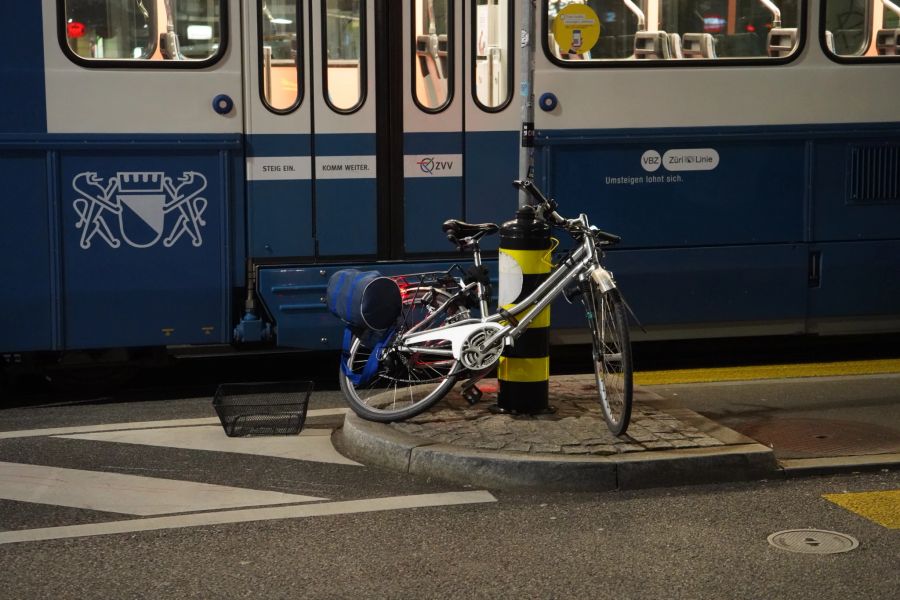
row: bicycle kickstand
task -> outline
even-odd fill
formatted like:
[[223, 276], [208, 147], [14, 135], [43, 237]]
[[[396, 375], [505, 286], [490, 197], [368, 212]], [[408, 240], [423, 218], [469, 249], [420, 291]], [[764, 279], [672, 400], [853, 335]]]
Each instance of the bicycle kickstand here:
[[476, 384], [490, 373], [493, 369], [487, 369], [476, 374], [463, 384], [461, 391], [463, 397], [470, 405], [474, 405], [481, 400], [483, 393], [477, 386]]

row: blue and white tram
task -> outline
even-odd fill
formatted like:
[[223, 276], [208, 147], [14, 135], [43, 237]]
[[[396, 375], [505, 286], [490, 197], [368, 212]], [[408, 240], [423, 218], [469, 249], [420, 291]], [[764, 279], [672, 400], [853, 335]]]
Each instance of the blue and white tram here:
[[624, 1], [591, 2], [607, 32], [589, 52], [573, 53], [544, 35], [544, 53], [539, 53], [535, 93], [551, 93], [556, 106], [536, 116], [541, 173], [554, 193], [570, 207], [588, 212], [607, 229], [622, 232], [627, 245], [609, 259], [636, 311], [655, 337], [896, 331], [900, 322], [900, 110], [897, 47], [899, 8], [888, 1], [823, 0], [815, 3], [790, 0], [660, 0], [629, 8]]
[[[515, 212], [520, 129], [519, 6], [514, 0], [46, 0], [6, 5], [7, 41], [0, 56], [0, 198], [4, 217], [0, 222], [0, 352], [6, 355], [261, 342], [308, 349], [337, 348], [340, 328], [321, 303], [327, 277], [342, 266], [376, 267], [385, 272], [435, 269], [460, 259], [439, 233], [444, 218], [503, 222]], [[541, 0], [537, 5], [535, 153], [538, 182], [571, 213], [582, 212], [626, 240], [609, 261], [650, 338], [900, 331], [900, 119], [899, 8], [890, 0]], [[579, 342], [580, 316], [562, 307], [554, 312], [554, 341]]]

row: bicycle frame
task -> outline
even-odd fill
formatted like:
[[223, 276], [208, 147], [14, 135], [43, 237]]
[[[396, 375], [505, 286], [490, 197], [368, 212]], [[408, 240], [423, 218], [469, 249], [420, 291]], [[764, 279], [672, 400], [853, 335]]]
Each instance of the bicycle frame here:
[[[573, 289], [581, 290], [592, 336], [594, 369], [602, 414], [612, 434], [621, 435], [628, 428], [633, 396], [632, 361], [625, 304], [610, 273], [603, 268], [604, 248], [622, 241], [619, 237], [590, 225], [585, 214], [569, 220], [556, 213], [556, 202], [545, 197], [529, 180], [513, 182], [533, 197], [535, 217], [569, 233], [576, 243], [533, 291], [518, 294], [513, 306], [508, 301], [492, 315], [488, 313], [487, 272], [482, 266], [478, 240], [499, 228], [494, 224], [473, 224], [450, 220], [442, 228], [459, 248], [472, 250], [476, 269], [459, 270], [462, 275], [454, 275], [453, 269], [439, 273], [422, 273], [397, 277], [407, 312], [398, 316], [396, 333], [368, 349], [360, 339], [355, 339], [342, 363], [341, 387], [352, 409], [362, 417], [384, 423], [413, 417], [440, 401], [461, 378], [466, 380], [460, 393], [472, 405], [482, 396], [475, 383], [493, 371], [504, 352], [537, 322], [555, 299]], [[350, 372], [369, 379], [357, 381]]]
[[[500, 345], [512, 344], [538, 316], [549, 305], [575, 280], [583, 281], [587, 275], [593, 277], [605, 292], [615, 287], [612, 277], [600, 264], [600, 251], [591, 235], [582, 235], [579, 247], [551, 272], [548, 278], [523, 300], [509, 310], [486, 316], [486, 303], [479, 283], [468, 284], [438, 308], [434, 313], [401, 336], [398, 346], [404, 350], [453, 357], [460, 360], [467, 341], [477, 332], [490, 331], [489, 335], [475, 350], [483, 354], [495, 349]], [[457, 300], [462, 295], [478, 286], [481, 313], [480, 318], [471, 318], [418, 333]], [[438, 349], [418, 345], [438, 340], [449, 340], [453, 350]], [[590, 228], [585, 214], [578, 219], [586, 231]], [[477, 246], [474, 250], [475, 265], [480, 264], [480, 253]]]

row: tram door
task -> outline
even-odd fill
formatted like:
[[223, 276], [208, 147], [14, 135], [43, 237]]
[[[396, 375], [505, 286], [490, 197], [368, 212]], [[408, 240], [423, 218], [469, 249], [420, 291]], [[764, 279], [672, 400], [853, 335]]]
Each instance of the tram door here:
[[[514, 211], [516, 194], [508, 184], [517, 174], [518, 107], [510, 102], [513, 70], [511, 0], [312, 0], [261, 0], [246, 9], [245, 73], [247, 108], [248, 202], [250, 253], [255, 259], [313, 258], [320, 261], [406, 259], [451, 251], [439, 227], [448, 218], [483, 220], [507, 218]], [[490, 48], [494, 69], [487, 68], [484, 57]]]
[[311, 259], [315, 255], [312, 168], [312, 97], [315, 91], [309, 72], [311, 59], [307, 37], [310, 27], [309, 3], [290, 0], [256, 0], [242, 3], [244, 29], [245, 135], [248, 253], [256, 262], [279, 261], [289, 258]]
[[517, 53], [513, 42], [513, 0], [412, 0], [382, 3], [403, 16], [391, 15], [390, 38], [379, 38], [389, 49], [396, 46], [403, 48], [399, 56], [389, 52], [391, 73], [400, 72], [400, 79], [390, 90], [390, 125], [378, 131], [391, 139], [390, 156], [392, 191], [390, 211], [395, 226], [390, 229], [392, 257], [409, 257], [452, 251], [439, 227], [448, 217], [475, 222], [502, 221], [512, 217], [517, 205], [517, 195], [510, 183], [518, 174], [519, 104], [512, 100]]
[[465, 97], [463, 47], [462, 2], [417, 0], [404, 3], [402, 28], [397, 38], [403, 39], [402, 70], [402, 101], [403, 113], [402, 150], [403, 204], [401, 214], [403, 248], [408, 254], [448, 249], [439, 226], [446, 218], [463, 218], [464, 131], [462, 114]]

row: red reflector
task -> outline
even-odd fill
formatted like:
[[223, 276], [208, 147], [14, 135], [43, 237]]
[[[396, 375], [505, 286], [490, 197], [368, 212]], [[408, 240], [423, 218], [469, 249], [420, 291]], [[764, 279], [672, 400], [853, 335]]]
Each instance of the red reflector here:
[[67, 33], [68, 37], [73, 38], [79, 38], [85, 35], [86, 28], [84, 24], [80, 22], [71, 21], [67, 25]]
[[756, 30], [755, 26], [752, 24], [748, 24], [745, 28], [747, 32], [755, 32]]

